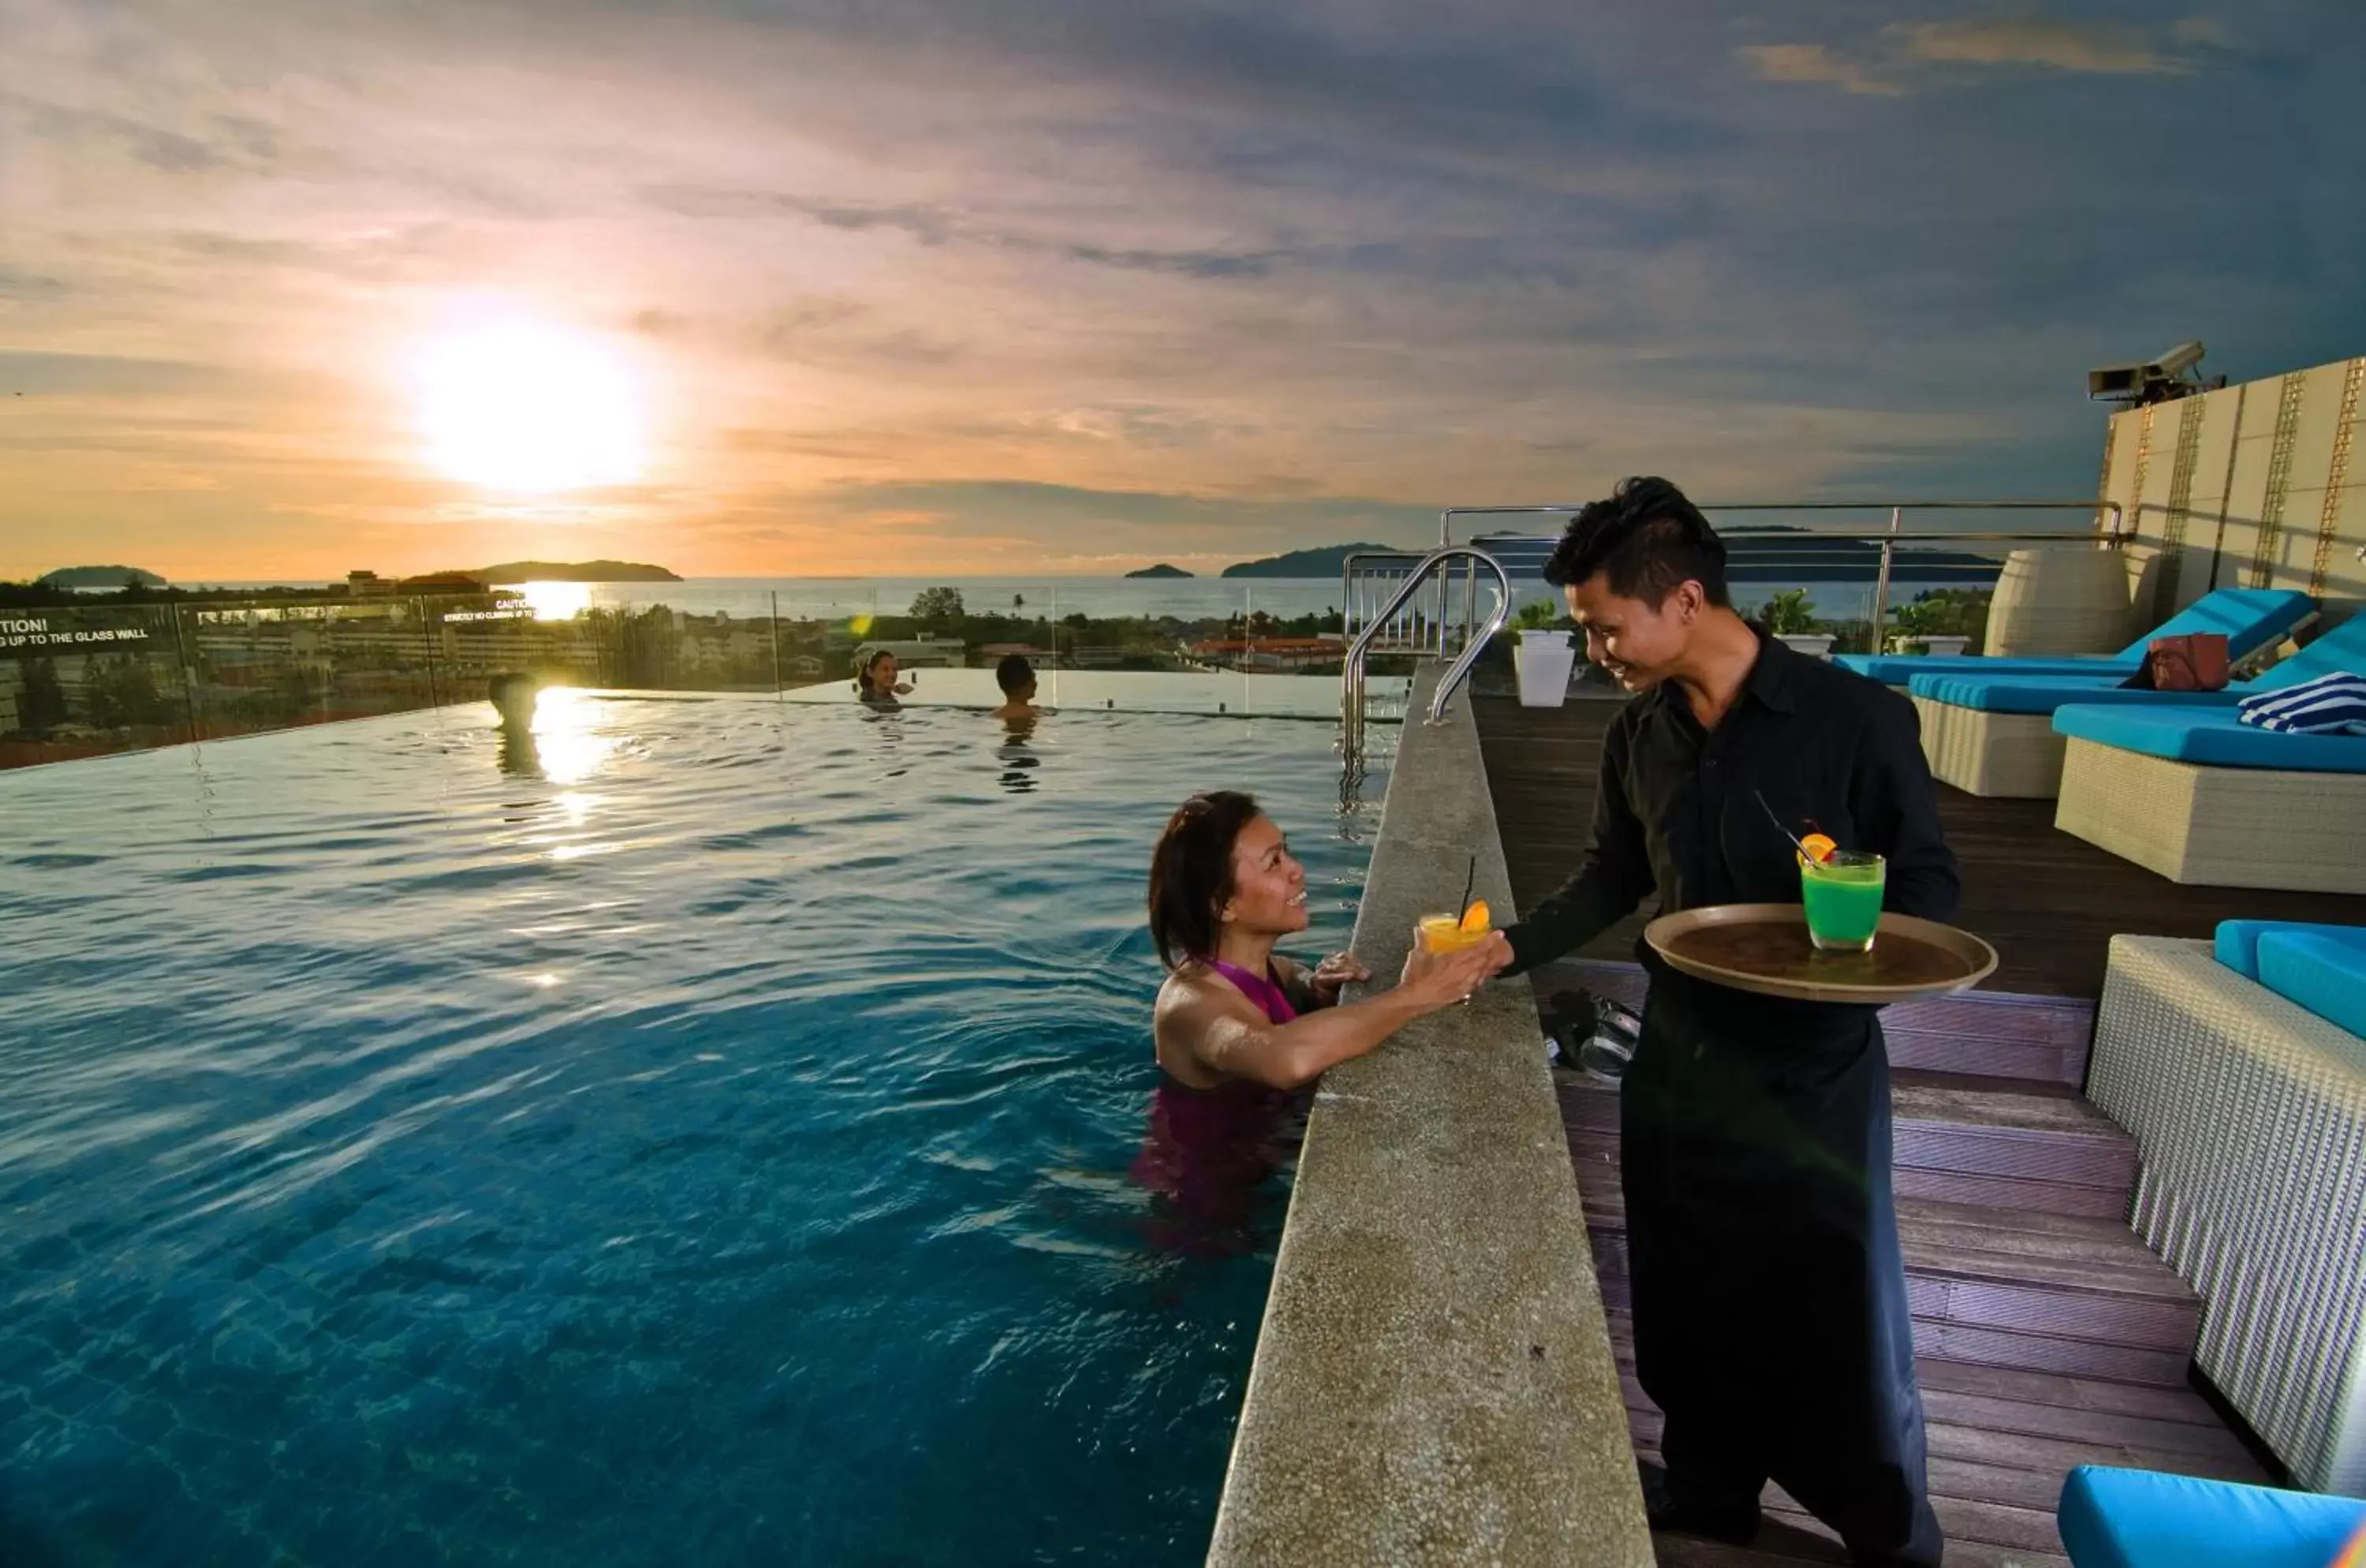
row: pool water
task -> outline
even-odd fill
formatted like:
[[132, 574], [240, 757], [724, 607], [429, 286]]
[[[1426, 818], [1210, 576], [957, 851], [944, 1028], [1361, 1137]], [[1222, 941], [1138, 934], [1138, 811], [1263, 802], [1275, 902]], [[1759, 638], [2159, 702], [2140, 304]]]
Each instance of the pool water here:
[[1150, 842], [1177, 799], [1196, 786], [1256, 789], [1310, 865], [1313, 953], [1346, 944], [1376, 813], [1341, 812], [1330, 726], [1285, 720], [1064, 714], [1015, 740], [982, 714], [549, 694], [533, 752], [501, 743], [482, 705], [0, 774], [0, 1563], [65, 1564], [1184, 1563], [1203, 1556], [1281, 1221], [1279, 1181], [1246, 1248], [1174, 1251], [1127, 1174], [1154, 1085], [1146, 1018], [1158, 976], [1139, 908]]

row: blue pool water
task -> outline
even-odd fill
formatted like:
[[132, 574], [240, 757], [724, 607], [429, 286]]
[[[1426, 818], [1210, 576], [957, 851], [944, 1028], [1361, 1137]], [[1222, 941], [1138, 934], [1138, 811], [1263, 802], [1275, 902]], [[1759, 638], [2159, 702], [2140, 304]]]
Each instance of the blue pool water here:
[[1145, 1020], [1158, 974], [1140, 922], [1141, 874], [1164, 814], [1191, 787], [1256, 788], [1311, 864], [1315, 950], [1345, 944], [1367, 852], [1363, 815], [1340, 815], [1329, 727], [1303, 722], [1075, 714], [1015, 744], [978, 713], [801, 708], [752, 700], [610, 700], [556, 694], [535, 760], [504, 754], [481, 706], [0, 774], [0, 1561], [14, 1568], [99, 1564], [1161, 1563], [1202, 1556], [1267, 1285], [1280, 1193], [1246, 1253], [1178, 1256], [1155, 1245], [1148, 1203], [1127, 1179], [1154, 1080]]

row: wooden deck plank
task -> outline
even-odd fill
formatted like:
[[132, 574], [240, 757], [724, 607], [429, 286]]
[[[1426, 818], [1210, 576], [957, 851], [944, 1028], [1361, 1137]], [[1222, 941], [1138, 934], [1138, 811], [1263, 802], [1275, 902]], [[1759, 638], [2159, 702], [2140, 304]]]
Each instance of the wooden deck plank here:
[[[1999, 950], [2001, 965], [1988, 986], [1997, 991], [2090, 998], [2100, 997], [2109, 938], [2120, 932], [2206, 938], [2222, 919], [2263, 918], [2366, 925], [2366, 897], [2262, 890], [2181, 886], [2054, 829], [2054, 801], [1983, 799], [1941, 785], [1940, 814], [1966, 871], [1960, 924], [1987, 937]], [[1482, 695], [1472, 702], [1516, 901], [1527, 910], [1572, 874], [1585, 845], [1601, 735], [1618, 706], [1617, 701], [1575, 700], [1559, 709], [1526, 709], [1508, 698]], [[1586, 947], [1585, 956], [1628, 959], [1641, 922], [1634, 919]]]

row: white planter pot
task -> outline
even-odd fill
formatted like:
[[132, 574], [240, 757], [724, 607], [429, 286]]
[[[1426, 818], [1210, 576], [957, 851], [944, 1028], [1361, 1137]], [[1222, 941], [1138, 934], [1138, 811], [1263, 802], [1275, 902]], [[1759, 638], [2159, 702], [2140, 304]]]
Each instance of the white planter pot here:
[[1819, 659], [1828, 658], [1836, 637], [1831, 634], [1777, 634], [1778, 639], [1796, 651]]
[[1569, 633], [1557, 631], [1523, 631], [1513, 654], [1520, 702], [1525, 706], [1556, 707], [1563, 705], [1576, 656]]
[[1930, 636], [1922, 639], [1928, 657], [1945, 658], [1962, 657], [1970, 639], [1965, 635]]

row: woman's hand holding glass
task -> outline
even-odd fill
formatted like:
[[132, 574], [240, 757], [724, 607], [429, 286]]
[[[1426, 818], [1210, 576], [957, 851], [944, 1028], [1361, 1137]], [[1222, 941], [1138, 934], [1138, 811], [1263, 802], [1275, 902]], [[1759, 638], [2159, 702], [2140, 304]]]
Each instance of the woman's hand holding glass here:
[[1416, 943], [1406, 958], [1397, 987], [1406, 999], [1430, 1011], [1465, 1000], [1501, 966], [1494, 963], [1492, 944], [1483, 943], [1446, 953], [1428, 953]]

